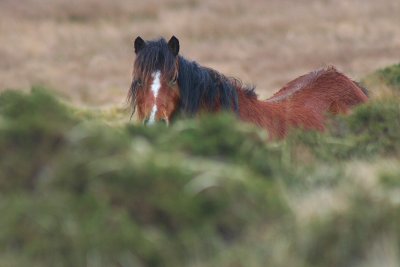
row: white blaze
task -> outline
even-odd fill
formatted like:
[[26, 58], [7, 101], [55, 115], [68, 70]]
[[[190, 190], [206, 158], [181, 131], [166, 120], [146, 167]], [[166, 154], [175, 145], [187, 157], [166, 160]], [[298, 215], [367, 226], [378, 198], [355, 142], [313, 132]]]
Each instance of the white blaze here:
[[154, 124], [155, 122], [155, 118], [157, 111], [157, 100], [159, 92], [160, 86], [161, 88], [160, 75], [161, 75], [160, 71], [157, 71], [152, 74], [153, 80], [152, 84], [151, 85], [151, 89], [153, 93], [154, 98], [154, 102], [150, 116], [148, 123], [149, 124]]

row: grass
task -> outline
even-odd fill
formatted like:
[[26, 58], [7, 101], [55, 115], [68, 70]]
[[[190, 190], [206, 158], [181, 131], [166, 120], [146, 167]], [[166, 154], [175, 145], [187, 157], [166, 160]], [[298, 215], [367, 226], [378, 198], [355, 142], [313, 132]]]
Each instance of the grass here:
[[[269, 143], [265, 132], [250, 125], [243, 125], [229, 114], [178, 121], [170, 127], [159, 126], [148, 128], [119, 120], [124, 112], [118, 109], [105, 111], [78, 108], [60, 101], [45, 89], [35, 88], [29, 93], [8, 90], [0, 95], [0, 266], [286, 266], [376, 266], [386, 264], [399, 265], [400, 209], [398, 198], [400, 175], [400, 99], [376, 99], [356, 109], [350, 116], [333, 118], [329, 132], [324, 133], [294, 132], [286, 141]], [[367, 168], [368, 177], [362, 177], [358, 168]]]

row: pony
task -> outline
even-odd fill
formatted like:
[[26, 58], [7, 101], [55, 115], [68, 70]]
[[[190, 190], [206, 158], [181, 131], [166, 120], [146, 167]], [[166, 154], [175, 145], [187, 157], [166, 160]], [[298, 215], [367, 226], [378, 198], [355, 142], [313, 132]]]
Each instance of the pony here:
[[240, 120], [254, 124], [267, 130], [270, 139], [283, 139], [292, 128], [302, 128], [306, 130], [324, 131], [327, 119], [327, 114], [349, 113], [353, 107], [368, 101], [367, 90], [331, 66], [316, 70], [292, 80], [271, 97], [265, 100], [259, 100], [254, 87], [245, 85], [238, 79], [226, 76], [213, 69], [199, 65], [197, 62], [188, 60], [179, 54], [180, 44], [176, 37], [172, 36], [168, 42], [164, 38], [148, 41], [144, 41], [139, 35], [134, 42], [134, 46], [136, 57], [134, 62], [131, 86], [128, 95], [128, 100], [132, 108], [132, 115], [137, 111], [138, 118], [144, 125], [151, 125], [157, 122], [163, 122], [167, 125], [177, 117], [181, 115], [191, 117], [204, 112], [215, 113], [221, 111], [229, 111], [234, 113]]

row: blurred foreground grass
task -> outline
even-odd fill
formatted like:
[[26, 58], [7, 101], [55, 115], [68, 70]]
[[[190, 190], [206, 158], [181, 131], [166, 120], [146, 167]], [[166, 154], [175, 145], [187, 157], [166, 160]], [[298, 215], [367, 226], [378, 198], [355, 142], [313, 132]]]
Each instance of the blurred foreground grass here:
[[29, 95], [10, 90], [0, 95], [0, 266], [305, 266], [400, 266], [400, 101], [398, 97], [382, 97], [356, 109], [351, 116], [333, 118], [329, 132], [323, 134], [296, 132], [283, 142], [268, 143], [265, 131], [240, 123], [227, 114], [177, 122], [169, 128], [159, 126], [148, 128], [127, 123], [112, 124], [114, 112], [102, 114], [67, 106], [42, 89], [33, 89]]

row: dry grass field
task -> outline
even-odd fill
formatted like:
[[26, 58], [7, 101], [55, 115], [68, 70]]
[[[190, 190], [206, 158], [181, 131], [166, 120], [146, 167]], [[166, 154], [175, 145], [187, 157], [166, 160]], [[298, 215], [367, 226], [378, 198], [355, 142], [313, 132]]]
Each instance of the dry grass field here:
[[289, 80], [314, 69], [330, 64], [337, 66], [340, 70], [357, 80], [377, 69], [398, 62], [400, 58], [400, 2], [396, 0], [351, 0], [300, 0], [296, 1], [280, 0], [261, 1], [168, 0], [159, 1], [147, 0], [1, 0], [0, 7], [0, 90], [10, 89], [27, 90], [33, 85], [43, 85], [57, 91], [63, 96], [76, 103], [91, 106], [124, 105], [126, 93], [129, 86], [133, 59], [133, 40], [138, 34], [147, 39], [176, 35], [181, 41], [181, 54], [204, 65], [212, 67], [225, 74], [239, 78], [244, 82], [256, 85], [260, 97], [267, 97]]

